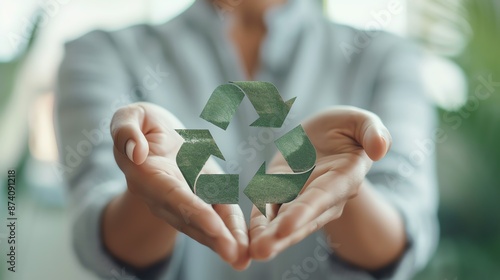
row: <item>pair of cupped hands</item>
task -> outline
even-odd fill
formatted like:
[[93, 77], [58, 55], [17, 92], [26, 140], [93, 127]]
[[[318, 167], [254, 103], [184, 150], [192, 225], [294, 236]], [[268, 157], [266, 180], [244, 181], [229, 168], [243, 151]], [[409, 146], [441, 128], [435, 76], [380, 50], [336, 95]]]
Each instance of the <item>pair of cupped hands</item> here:
[[[373, 162], [382, 158], [387, 152], [391, 143], [391, 136], [381, 121], [375, 114], [355, 107], [337, 106], [321, 112], [302, 123], [303, 127], [315, 148], [317, 154], [316, 167], [298, 197], [291, 202], [280, 205], [273, 205], [268, 208], [266, 217], [253, 207], [249, 227], [246, 223], [240, 205], [209, 205], [194, 194], [183, 177], [176, 163], [176, 155], [184, 141], [174, 129], [183, 128], [182, 124], [170, 113], [162, 107], [149, 103], [139, 102], [119, 109], [112, 118], [111, 131], [114, 142], [115, 161], [126, 176], [128, 191], [142, 199], [154, 215], [158, 217], [176, 229], [211, 249], [236, 269], [241, 270], [247, 268], [251, 260], [269, 260], [288, 247], [299, 242], [306, 237], [341, 216], [344, 207], [349, 200], [357, 195], [358, 190]], [[266, 173], [291, 173], [292, 171], [279, 152], [269, 165]], [[209, 160], [201, 173], [222, 174], [221, 168], [214, 161]]]

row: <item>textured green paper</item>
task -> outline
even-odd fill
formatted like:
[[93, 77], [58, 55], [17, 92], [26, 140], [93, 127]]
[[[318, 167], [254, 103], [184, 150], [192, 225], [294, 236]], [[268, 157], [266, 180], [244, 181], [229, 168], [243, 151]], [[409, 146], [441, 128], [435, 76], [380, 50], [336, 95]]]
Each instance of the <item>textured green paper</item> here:
[[302, 172], [306, 171], [310, 169], [315, 165], [316, 159], [316, 152], [314, 147], [301, 125], [299, 125], [275, 141], [275, 144], [281, 153], [284, 157], [288, 164], [294, 172]]
[[235, 85], [231, 84], [225, 84], [217, 87], [211, 96], [204, 108], [200, 116], [202, 119], [206, 120], [215, 125], [225, 130], [226, 130], [237, 109], [239, 105], [242, 101], [245, 95], [243, 91]]
[[198, 175], [209, 158], [212, 155], [224, 160], [224, 158], [211, 134], [209, 130], [188, 130], [178, 129], [177, 131], [181, 137], [185, 140], [178, 153], [176, 159], [177, 164], [187, 182], [193, 191], [195, 190], [195, 183]]
[[[274, 142], [293, 172], [288, 174], [266, 174], [266, 163], [264, 162], [243, 192], [256, 206], [262, 214], [266, 215], [266, 204], [279, 204], [289, 202], [296, 198], [309, 178], [315, 167], [316, 155], [315, 149], [302, 126], [299, 125]], [[229, 125], [244, 97], [247, 96], [260, 117], [250, 125], [252, 126], [265, 127], [281, 127], [296, 98], [284, 102], [275, 86], [271, 83], [254, 81], [255, 82], [233, 82], [217, 87], [212, 94], [202, 112], [200, 117], [225, 130]], [[206, 202], [212, 204], [231, 204], [238, 203], [238, 186], [239, 176], [234, 174], [200, 174], [202, 168], [212, 154], [224, 160], [224, 158], [211, 134], [208, 130], [176, 130], [185, 140], [178, 153], [176, 161], [184, 177], [193, 191]]]
[[224, 160], [224, 158], [209, 130], [198, 130], [178, 129], [177, 131], [185, 140], [178, 153], [176, 159], [177, 164], [180, 170], [187, 182], [193, 192], [210, 204], [234, 203], [238, 203], [239, 175], [227, 174], [199, 175], [203, 167], [211, 155], [213, 155]]
[[228, 126], [244, 96], [247, 96], [260, 117], [250, 125], [252, 126], [263, 127], [281, 127], [295, 100], [294, 98], [284, 102], [278, 91], [274, 85], [268, 82], [250, 81], [251, 82], [244, 81], [240, 82], [232, 82], [217, 87], [209, 99], [200, 116], [203, 119], [225, 130]]
[[299, 125], [275, 141], [275, 144], [294, 173], [290, 174], [265, 174], [265, 161], [262, 165], [245, 190], [244, 193], [259, 210], [262, 214], [266, 216], [266, 204], [279, 204], [289, 202], [297, 197], [313, 171], [316, 159], [316, 152], [302, 126]]
[[266, 164], [263, 163], [244, 191], [244, 193], [265, 217], [266, 215], [266, 204], [280, 204], [289, 202], [295, 199], [298, 195], [307, 181], [314, 169], [314, 167], [305, 173], [289, 174], [265, 174]]
[[197, 180], [196, 185], [196, 194], [208, 204], [237, 204], [239, 200], [239, 175], [231, 174], [200, 174]]

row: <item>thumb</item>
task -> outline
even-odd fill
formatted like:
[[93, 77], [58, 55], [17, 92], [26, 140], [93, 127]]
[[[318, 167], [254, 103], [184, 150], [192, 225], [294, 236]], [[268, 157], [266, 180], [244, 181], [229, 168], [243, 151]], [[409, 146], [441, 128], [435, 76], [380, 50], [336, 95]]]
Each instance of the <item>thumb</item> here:
[[145, 117], [145, 110], [142, 106], [134, 104], [118, 109], [114, 115], [111, 122], [110, 129], [114, 144], [117, 150], [127, 156], [129, 160], [138, 165], [142, 164], [146, 159], [149, 152], [149, 146], [147, 140], [144, 135], [142, 129]]
[[360, 126], [358, 128], [358, 133], [356, 133], [356, 139], [363, 147], [367, 155], [374, 161], [379, 160], [384, 157], [389, 150], [392, 143], [392, 138], [388, 130], [384, 125], [378, 116], [370, 112], [366, 112], [361, 114], [363, 119]]

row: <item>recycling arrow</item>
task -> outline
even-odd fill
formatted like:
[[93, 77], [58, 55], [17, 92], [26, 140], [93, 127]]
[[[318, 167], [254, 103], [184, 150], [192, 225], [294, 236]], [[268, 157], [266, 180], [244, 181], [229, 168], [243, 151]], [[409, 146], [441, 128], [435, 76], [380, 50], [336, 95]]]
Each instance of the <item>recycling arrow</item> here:
[[238, 107], [246, 94], [259, 116], [259, 118], [251, 124], [251, 126], [264, 127], [281, 127], [295, 100], [295, 97], [285, 102], [284, 101], [276, 88], [272, 83], [255, 81], [241, 81], [239, 82], [231, 82], [227, 84], [221, 85], [215, 89], [204, 108], [200, 116], [203, 119], [225, 130], [226, 130]]
[[[316, 152], [310, 140], [301, 125], [299, 125], [274, 142], [293, 172], [285, 174], [266, 174], [266, 163], [264, 162], [249, 183], [244, 192], [256, 206], [262, 214], [266, 215], [266, 203], [276, 204], [289, 202], [296, 198], [309, 178], [315, 168]], [[285, 102], [274, 85], [267, 82], [232, 82], [220, 86], [215, 89], [201, 113], [200, 117], [225, 130], [234, 116], [238, 107], [246, 95], [249, 99], [259, 116], [250, 126], [269, 127], [281, 127], [295, 100], [295, 97]], [[224, 158], [209, 130], [176, 130], [185, 140], [178, 153], [176, 160], [178, 166], [191, 189], [201, 198], [208, 203], [212, 204], [231, 203], [238, 203], [238, 186], [239, 176], [235, 174], [200, 174], [203, 167], [211, 155], [224, 159]]]
[[238, 192], [239, 176], [234, 174], [202, 174], [198, 176], [211, 155], [215, 156], [223, 160], [224, 158], [209, 130], [199, 130], [177, 129], [176, 132], [185, 140], [180, 149], [176, 157], [177, 164], [183, 176], [186, 180], [191, 189], [195, 193], [206, 202], [210, 204], [229, 204], [238, 203]]
[[302, 125], [298, 125], [287, 133], [276, 140], [275, 144], [291, 168], [295, 172], [302, 172], [311, 169], [315, 165], [316, 159], [316, 152], [314, 147], [303, 128]]
[[265, 161], [261, 166], [244, 191], [244, 193], [260, 211], [266, 217], [266, 204], [279, 204], [289, 202], [296, 198], [300, 192], [315, 168], [316, 152], [310, 140], [301, 125], [299, 125], [275, 141], [275, 144], [294, 173], [286, 174], [265, 174]]
[[246, 188], [245, 188], [244, 193], [265, 217], [266, 215], [266, 204], [280, 204], [289, 202], [295, 199], [298, 195], [307, 181], [314, 169], [314, 167], [308, 171], [300, 174], [265, 174], [266, 163], [263, 163]]

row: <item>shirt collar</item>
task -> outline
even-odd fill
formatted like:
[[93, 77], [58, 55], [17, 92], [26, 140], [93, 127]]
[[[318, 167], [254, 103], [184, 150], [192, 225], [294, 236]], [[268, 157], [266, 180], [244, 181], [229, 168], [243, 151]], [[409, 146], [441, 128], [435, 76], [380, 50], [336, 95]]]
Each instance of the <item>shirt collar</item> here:
[[293, 56], [301, 40], [304, 39], [304, 33], [308, 32], [313, 26], [315, 22], [322, 17], [322, 12], [313, 0], [289, 0], [286, 4], [272, 9], [266, 14], [265, 19], [268, 29], [268, 33], [263, 45], [261, 56], [263, 65], [273, 71], [278, 71], [287, 67], [292, 61], [291, 57]]
[[[278, 70], [287, 67], [291, 57], [299, 42], [302, 34], [312, 28], [312, 24], [322, 17], [322, 12], [318, 4], [311, 0], [289, 0], [284, 4], [276, 7], [269, 10], [266, 14], [264, 19], [268, 29], [268, 33], [262, 47], [261, 58], [262, 65], [272, 71]], [[218, 10], [213, 1], [202, 0], [198, 0], [187, 10], [185, 15], [188, 22], [192, 24], [198, 29], [210, 35], [211, 39], [220, 41], [225, 35], [225, 29], [229, 19], [225, 13]], [[227, 37], [226, 40], [222, 40], [228, 42]]]

